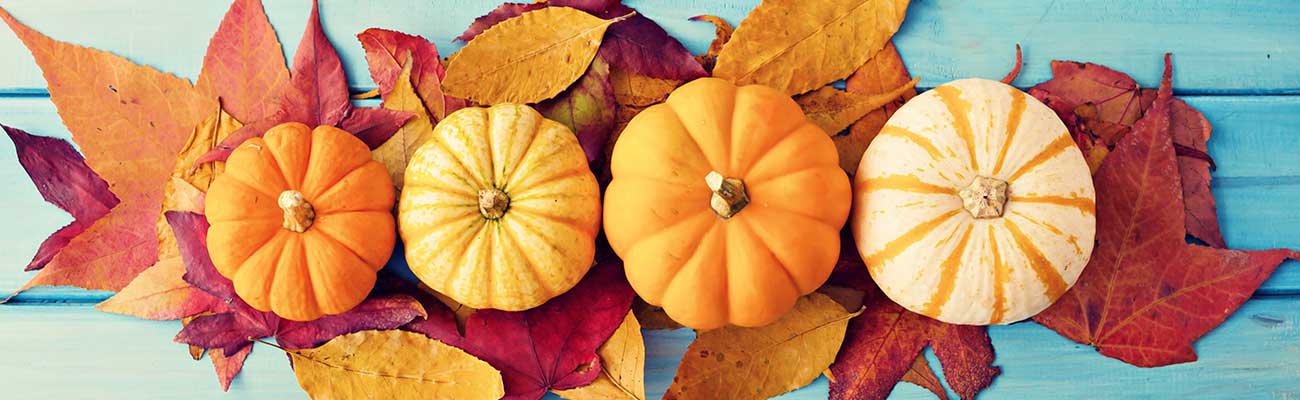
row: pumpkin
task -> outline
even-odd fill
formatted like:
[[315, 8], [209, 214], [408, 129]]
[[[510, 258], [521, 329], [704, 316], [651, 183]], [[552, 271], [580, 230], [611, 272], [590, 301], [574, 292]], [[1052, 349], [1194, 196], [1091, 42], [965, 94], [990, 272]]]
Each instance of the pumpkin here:
[[1073, 285], [1088, 262], [1095, 240], [1095, 196], [1088, 165], [1060, 119], [1044, 104], [1014, 87], [990, 80], [966, 79], [944, 84], [910, 100], [892, 116], [868, 148], [855, 176], [855, 215], [851, 224], [859, 249], [875, 282], [892, 300], [910, 310], [951, 324], [1004, 324], [1026, 319], [1045, 309]]
[[206, 239], [212, 261], [219, 273], [232, 280], [237, 295], [250, 306], [291, 320], [304, 321], [347, 311], [363, 301], [375, 284], [377, 271], [384, 266], [393, 251], [396, 235], [392, 211], [396, 198], [394, 187], [383, 165], [372, 160], [368, 147], [351, 133], [326, 125], [312, 129], [300, 123], [287, 123], [270, 128], [263, 137], [249, 139], [236, 148], [227, 159], [224, 172], [213, 181], [205, 199], [206, 216], [211, 225]]
[[471, 308], [491, 308], [512, 311], [532, 308], [571, 289], [589, 269], [593, 261], [600, 214], [599, 188], [575, 135], [562, 124], [542, 117], [538, 112], [524, 105], [503, 104], [485, 108], [463, 108], [449, 115], [436, 126], [429, 140], [415, 151], [405, 173], [399, 208], [399, 226], [412, 272], [427, 286]]
[[792, 308], [797, 298], [816, 289], [827, 279], [836, 262], [840, 245], [838, 233], [847, 218], [851, 201], [850, 181], [838, 164], [838, 154], [829, 135], [806, 119], [798, 105], [788, 96], [770, 88], [756, 85], [739, 87], [718, 78], [700, 78], [673, 91], [664, 103], [648, 107], [631, 120], [616, 143], [611, 158], [612, 181], [606, 191], [604, 226], [611, 247], [623, 259], [628, 280], [639, 295], [650, 304], [662, 306], [671, 319], [695, 329], [710, 329], [729, 324], [752, 327], [768, 324]]

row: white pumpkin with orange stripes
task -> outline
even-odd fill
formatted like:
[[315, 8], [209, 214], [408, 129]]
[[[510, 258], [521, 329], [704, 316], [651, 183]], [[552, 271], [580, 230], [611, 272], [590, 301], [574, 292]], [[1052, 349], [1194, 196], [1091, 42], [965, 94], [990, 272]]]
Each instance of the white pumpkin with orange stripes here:
[[949, 323], [978, 325], [1011, 323], [1031, 317], [1049, 306], [1077, 281], [1092, 252], [1096, 227], [1094, 190], [1088, 166], [1064, 125], [1053, 111], [1036, 99], [1009, 85], [984, 79], [964, 79], [947, 83], [916, 97], [897, 110], [866, 151], [855, 177], [855, 200], [852, 227], [859, 249], [873, 279], [892, 300], [912, 311]]

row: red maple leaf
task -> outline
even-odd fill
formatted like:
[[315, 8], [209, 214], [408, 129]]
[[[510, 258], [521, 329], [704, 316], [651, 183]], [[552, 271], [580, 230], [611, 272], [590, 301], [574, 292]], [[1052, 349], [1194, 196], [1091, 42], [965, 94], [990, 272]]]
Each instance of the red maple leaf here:
[[281, 346], [288, 349], [298, 349], [316, 347], [337, 336], [364, 330], [395, 329], [427, 315], [417, 299], [404, 295], [371, 296], [350, 311], [306, 322], [284, 320], [271, 313], [255, 310], [238, 298], [230, 280], [220, 275], [212, 264], [206, 246], [206, 236], [209, 225], [204, 215], [188, 212], [166, 212], [166, 218], [176, 236], [187, 271], [184, 279], [192, 285], [226, 302], [230, 306], [228, 311], [198, 316], [191, 320], [176, 337], [175, 341], [210, 349], [220, 349], [223, 356], [230, 353], [233, 357], [222, 357], [217, 367], [224, 388], [229, 385], [229, 381], [238, 371], [254, 338], [274, 337]]
[[1034, 320], [1077, 342], [1096, 347], [1101, 354], [1141, 367], [1154, 367], [1196, 360], [1193, 343], [1223, 322], [1264, 282], [1284, 259], [1300, 257], [1300, 253], [1285, 249], [1254, 251], [1220, 249], [1185, 243], [1184, 209], [1168, 205], [1183, 202], [1172, 131], [1175, 106], [1170, 87], [1172, 68], [1167, 55], [1164, 78], [1151, 108], [1116, 145], [1094, 177], [1097, 194], [1097, 244], [1090, 261], [1073, 288]]
[[476, 311], [466, 322], [464, 336], [459, 335], [450, 315], [405, 327], [459, 348], [485, 361], [501, 371], [505, 386], [505, 399], [539, 399], [550, 389], [569, 389], [586, 385], [595, 379], [601, 371], [600, 357], [595, 352], [619, 326], [630, 309], [634, 294], [624, 275], [620, 263], [603, 262], [597, 265], [570, 291], [530, 310], [515, 312], [486, 309]]
[[359, 108], [351, 106], [346, 77], [337, 52], [326, 36], [320, 23], [318, 2], [314, 1], [306, 29], [295, 54], [289, 81], [279, 87], [278, 93], [270, 99], [271, 110], [268, 117], [251, 122], [230, 135], [210, 152], [199, 158], [197, 164], [224, 160], [234, 148], [249, 138], [261, 136], [267, 129], [285, 122], [298, 122], [313, 126], [336, 126], [357, 136], [373, 149], [379, 146], [395, 133], [412, 114], [380, 108]]
[[[1128, 75], [1097, 64], [1061, 61], [1052, 61], [1053, 79], [1040, 83], [1028, 92], [1056, 111], [1072, 132], [1077, 143], [1092, 163], [1100, 162], [1110, 148], [1131, 131], [1134, 123], [1150, 109], [1157, 91], [1142, 88]], [[1186, 215], [1185, 222], [1188, 234], [1215, 247], [1226, 247], [1218, 224], [1215, 200], [1210, 190], [1210, 171], [1213, 167], [1206, 145], [1211, 133], [1211, 126], [1201, 113], [1176, 97], [1172, 102], [1173, 139], [1177, 153]]]
[[259, 121], [272, 112], [271, 101], [282, 85], [289, 80], [290, 75], [286, 66], [282, 48], [259, 0], [235, 0], [223, 18], [220, 25], [209, 42], [196, 86], [200, 93], [209, 98], [222, 98], [222, 109], [239, 121]]

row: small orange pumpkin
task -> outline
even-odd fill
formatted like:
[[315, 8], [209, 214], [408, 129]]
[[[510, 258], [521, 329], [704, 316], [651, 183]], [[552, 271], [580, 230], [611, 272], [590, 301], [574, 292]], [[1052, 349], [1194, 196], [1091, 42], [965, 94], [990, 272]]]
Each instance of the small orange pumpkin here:
[[304, 321], [347, 311], [360, 303], [374, 286], [377, 271], [387, 262], [395, 243], [395, 224], [392, 212], [395, 200], [395, 190], [385, 166], [371, 159], [369, 148], [352, 134], [326, 125], [312, 129], [300, 123], [286, 123], [269, 129], [262, 138], [249, 139], [234, 150], [226, 162], [224, 172], [214, 180], [206, 196], [205, 207], [210, 226], [206, 243], [218, 273], [232, 280], [238, 296], [255, 309], [272, 312], [286, 319]]
[[850, 181], [838, 164], [838, 155], [830, 136], [806, 119], [798, 105], [786, 95], [770, 88], [754, 85], [739, 87], [718, 78], [701, 78], [676, 89], [664, 103], [647, 108], [631, 120], [616, 143], [611, 160], [612, 181], [606, 192], [604, 226], [611, 247], [622, 257], [630, 284], [645, 301], [662, 307], [675, 321], [700, 330], [726, 325], [758, 326], [770, 323], [792, 308], [798, 297], [813, 291], [827, 279], [839, 256], [839, 232], [847, 218], [851, 201]]

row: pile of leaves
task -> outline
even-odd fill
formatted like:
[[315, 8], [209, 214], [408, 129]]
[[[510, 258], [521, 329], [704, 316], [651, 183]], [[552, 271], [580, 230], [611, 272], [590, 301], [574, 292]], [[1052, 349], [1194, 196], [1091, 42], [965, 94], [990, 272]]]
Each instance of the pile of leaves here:
[[[705, 54], [694, 55], [653, 21], [617, 0], [562, 0], [502, 5], [475, 20], [458, 39], [466, 46], [444, 60], [432, 42], [420, 37], [374, 27], [358, 34], [376, 91], [381, 107], [353, 107], [340, 59], [323, 31], [315, 4], [290, 68], [259, 0], [235, 0], [211, 40], [196, 84], [111, 54], [46, 38], [0, 9], [0, 16], [34, 54], [49, 83], [50, 95], [81, 153], [66, 142], [4, 127], [41, 195], [75, 218], [43, 242], [26, 269], [39, 271], [26, 286], [63, 285], [118, 292], [97, 308], [140, 318], [183, 322], [176, 341], [191, 345], [191, 357], [211, 359], [223, 389], [228, 388], [257, 341], [287, 352], [303, 389], [315, 397], [429, 397], [538, 399], [549, 391], [569, 399], [645, 399], [643, 329], [679, 329], [661, 311], [636, 299], [612, 251], [598, 251], [597, 266], [572, 290], [535, 309], [518, 312], [469, 309], [385, 271], [368, 300], [349, 312], [308, 322], [288, 321], [247, 306], [213, 267], [205, 246], [204, 193], [234, 146], [286, 121], [342, 127], [368, 143], [400, 187], [407, 160], [437, 122], [461, 106], [507, 102], [526, 103], [574, 130], [593, 170], [601, 177], [618, 133], [632, 117], [688, 80], [711, 75], [742, 84], [765, 84], [793, 96], [811, 120], [832, 134], [846, 172], [853, 174], [863, 152], [894, 110], [913, 95], [915, 83], [890, 40], [906, 16], [908, 0], [762, 1], [738, 27], [708, 14], [691, 19], [714, 24], [717, 36]], [[1127, 75], [1093, 63], [1053, 62], [1053, 78], [1029, 90], [1058, 113], [1094, 169], [1098, 201], [1098, 245], [1076, 287], [1034, 320], [1109, 357], [1147, 368], [1196, 360], [1191, 344], [1233, 313], [1284, 259], [1300, 257], [1291, 250], [1242, 251], [1225, 249], [1210, 188], [1209, 124], [1198, 111], [1172, 95], [1169, 56], [1160, 89], [1143, 89]], [[939, 356], [948, 388], [963, 398], [975, 397], [1000, 374], [986, 327], [950, 325], [915, 314], [891, 302], [874, 286], [852, 245], [845, 249], [830, 282], [770, 326], [700, 331], [682, 359], [666, 398], [767, 398], [801, 387], [824, 374], [830, 380], [830, 398], [884, 399], [899, 381], [912, 382], [945, 399], [948, 392], [922, 354], [927, 345]], [[1016, 79], [1020, 56], [1005, 83]]]

